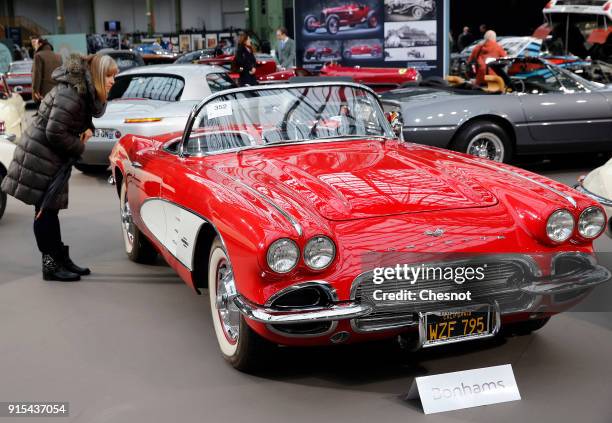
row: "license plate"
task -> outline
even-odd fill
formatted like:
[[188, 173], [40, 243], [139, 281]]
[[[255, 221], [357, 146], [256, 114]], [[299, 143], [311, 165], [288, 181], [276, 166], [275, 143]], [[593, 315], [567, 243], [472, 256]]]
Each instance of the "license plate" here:
[[428, 347], [471, 340], [478, 338], [485, 338], [493, 335], [492, 308], [490, 305], [481, 305], [460, 309], [454, 309], [437, 312], [421, 313], [420, 318], [420, 334], [422, 347]]
[[94, 137], [99, 138], [112, 140], [115, 139], [115, 130], [113, 129], [102, 129], [96, 128], [94, 133]]

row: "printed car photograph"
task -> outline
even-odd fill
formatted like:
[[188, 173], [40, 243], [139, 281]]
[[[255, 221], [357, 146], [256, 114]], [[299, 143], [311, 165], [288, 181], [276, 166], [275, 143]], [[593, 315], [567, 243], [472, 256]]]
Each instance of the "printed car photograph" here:
[[431, 19], [435, 18], [437, 0], [384, 0], [385, 14], [385, 22], [417, 21]]
[[435, 46], [437, 42], [437, 29], [435, 21], [415, 22], [408, 24], [395, 22], [385, 24], [385, 41], [384, 46], [387, 48], [409, 48], [418, 47]]
[[342, 55], [344, 59], [351, 60], [359, 60], [380, 59], [383, 55], [383, 39], [363, 40], [357, 39], [359, 40], [345, 41], [343, 44], [343, 51]]
[[341, 51], [342, 47], [342, 43], [339, 41], [315, 41], [307, 44], [304, 51], [304, 62], [320, 62], [339, 61], [342, 57]]
[[489, 63], [488, 68], [495, 74], [486, 76], [486, 86], [479, 87], [458, 77], [452, 77], [446, 82], [436, 79], [425, 81], [420, 86], [403, 88], [386, 93], [382, 96], [387, 109], [401, 112], [404, 118], [404, 137], [410, 141], [449, 149], [500, 162], [511, 162], [515, 156], [580, 152], [612, 152], [612, 121], [611, 117], [612, 90], [604, 85], [586, 80], [575, 74], [536, 58], [526, 57], [502, 59]]
[[379, 7], [379, 2], [373, 0], [361, 1], [349, 1], [313, 2], [309, 9], [304, 11], [304, 15], [302, 19], [303, 36], [306, 38], [320, 38], [321, 35], [334, 36], [345, 36], [352, 37], [362, 35], [378, 33], [382, 26], [382, 12]]
[[412, 61], [433, 61], [437, 59], [438, 55], [438, 48], [434, 45], [429, 47], [398, 48], [385, 48], [385, 61], [389, 62]]
[[[528, 332], [542, 328], [553, 316], [575, 305], [594, 287], [609, 280], [612, 275], [594, 259], [593, 241], [605, 231], [605, 214], [598, 202], [564, 185], [520, 169], [479, 158], [403, 141], [401, 128], [393, 112], [386, 115], [374, 90], [351, 83], [322, 82], [232, 89], [209, 96], [193, 109], [183, 130], [157, 136], [124, 136], [111, 153], [111, 165], [120, 211], [116, 224], [122, 228], [124, 253], [135, 263], [153, 263], [159, 253], [189, 287], [208, 296], [214, 336], [222, 357], [236, 369], [249, 372], [277, 345], [301, 347], [363, 342], [401, 337], [425, 348], [498, 336], [510, 327]], [[455, 298], [465, 294], [466, 286], [445, 283], [439, 276], [418, 283], [428, 297], [416, 302], [398, 303], [383, 299], [400, 289], [410, 290], [410, 282], [392, 277], [381, 286], [379, 267], [393, 261], [397, 254], [417, 260], [422, 269], [442, 267], [452, 270], [470, 264], [485, 270], [482, 279], [469, 285], [475, 299], [469, 306], [479, 317], [481, 324], [437, 336], [436, 317], [450, 305], [434, 299], [450, 288]]]

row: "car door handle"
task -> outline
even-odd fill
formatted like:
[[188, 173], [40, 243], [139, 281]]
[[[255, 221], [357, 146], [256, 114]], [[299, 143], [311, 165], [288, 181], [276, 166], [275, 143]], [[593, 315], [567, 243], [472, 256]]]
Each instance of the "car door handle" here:
[[140, 162], [136, 161], [132, 161], [131, 163], [132, 167], [140, 169], [144, 167], [143, 166]]

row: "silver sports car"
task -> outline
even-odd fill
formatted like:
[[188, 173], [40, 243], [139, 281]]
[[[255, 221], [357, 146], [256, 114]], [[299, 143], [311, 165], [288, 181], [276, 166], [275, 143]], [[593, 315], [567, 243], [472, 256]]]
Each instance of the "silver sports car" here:
[[105, 169], [109, 164], [109, 155], [115, 143], [126, 134], [149, 136], [183, 130], [191, 109], [204, 98], [215, 92], [236, 86], [227, 71], [221, 67], [195, 64], [181, 64], [138, 67], [121, 73], [116, 77], [115, 84], [109, 93], [109, 102], [104, 115], [98, 119], [92, 119], [95, 128], [94, 136], [87, 142], [85, 151], [76, 167], [83, 172]]
[[488, 87], [483, 88], [455, 79], [453, 85], [442, 80], [427, 81], [419, 85], [391, 91], [381, 95], [387, 111], [398, 111], [402, 114], [404, 138], [410, 141], [454, 150], [502, 162], [508, 162], [516, 155], [582, 152], [603, 152], [612, 151], [612, 90], [601, 84], [588, 81], [574, 74], [536, 58], [504, 58], [488, 65], [497, 74], [487, 76]]

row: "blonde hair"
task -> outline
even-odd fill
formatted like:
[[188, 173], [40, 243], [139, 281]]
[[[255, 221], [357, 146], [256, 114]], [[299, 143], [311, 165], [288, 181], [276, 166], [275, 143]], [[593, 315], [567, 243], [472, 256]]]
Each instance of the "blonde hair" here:
[[109, 55], [101, 55], [93, 55], [88, 58], [89, 66], [93, 84], [95, 88], [97, 96], [100, 101], [105, 103], [107, 100], [107, 94], [105, 84], [106, 77], [113, 76], [118, 73], [118, 67], [115, 61]]

